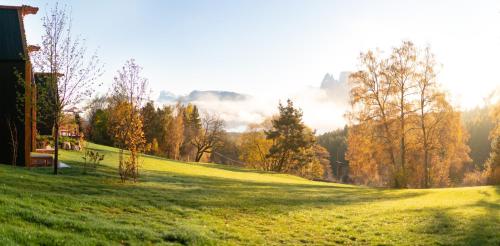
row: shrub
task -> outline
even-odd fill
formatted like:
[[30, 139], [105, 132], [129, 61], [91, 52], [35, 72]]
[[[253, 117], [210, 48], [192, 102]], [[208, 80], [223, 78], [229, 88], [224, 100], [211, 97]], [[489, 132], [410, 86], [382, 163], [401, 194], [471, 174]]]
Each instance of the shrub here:
[[102, 161], [104, 158], [104, 154], [101, 154], [97, 151], [86, 149], [84, 152], [84, 156], [82, 157], [84, 160], [84, 167], [83, 172], [86, 173], [87, 173], [88, 170], [96, 170], [101, 160]]
[[488, 170], [481, 171], [477, 170], [476, 170], [469, 172], [465, 173], [463, 181], [463, 185], [466, 186], [473, 186], [486, 185], [487, 183], [488, 178], [489, 174]]

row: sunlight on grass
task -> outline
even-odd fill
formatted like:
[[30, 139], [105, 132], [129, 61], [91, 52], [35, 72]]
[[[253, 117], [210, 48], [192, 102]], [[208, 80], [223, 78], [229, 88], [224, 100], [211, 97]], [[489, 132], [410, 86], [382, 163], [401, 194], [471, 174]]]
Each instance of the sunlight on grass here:
[[242, 168], [211, 164], [182, 163], [149, 156], [143, 158], [140, 183], [121, 183], [116, 171], [117, 157], [115, 149], [93, 144], [89, 146], [107, 155], [98, 170], [83, 176], [81, 168], [82, 153], [63, 151], [61, 158], [65, 163], [71, 164], [72, 168], [61, 170], [61, 176], [52, 176], [50, 167], [30, 170], [0, 165], [0, 244], [65, 244], [69, 245], [112, 244], [218, 245], [339, 244], [387, 244], [408, 245], [421, 244], [480, 245], [497, 245], [500, 241], [500, 187], [480, 187], [419, 190], [405, 190], [375, 189], [346, 185], [310, 181], [290, 175], [267, 173]]

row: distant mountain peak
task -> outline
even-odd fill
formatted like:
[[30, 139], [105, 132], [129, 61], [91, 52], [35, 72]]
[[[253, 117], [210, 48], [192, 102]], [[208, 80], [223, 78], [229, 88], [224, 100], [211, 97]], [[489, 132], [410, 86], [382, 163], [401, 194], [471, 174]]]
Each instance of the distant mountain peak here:
[[328, 73], [326, 73], [324, 77], [320, 87], [321, 89], [330, 90], [346, 90], [348, 86], [348, 78], [350, 74], [350, 72], [344, 72], [346, 71], [339, 73], [339, 78], [337, 81], [332, 74]]
[[335, 80], [335, 79], [332, 74], [328, 73], [326, 73], [322, 81], [320, 88], [323, 89], [327, 89], [333, 87], [339, 81]]

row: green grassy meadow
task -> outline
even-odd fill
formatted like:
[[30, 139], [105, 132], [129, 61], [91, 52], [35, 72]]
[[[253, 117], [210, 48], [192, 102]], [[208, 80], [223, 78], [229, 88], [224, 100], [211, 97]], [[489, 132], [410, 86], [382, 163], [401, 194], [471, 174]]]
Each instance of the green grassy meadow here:
[[0, 164], [0, 245], [151, 245], [155, 244], [172, 245], [415, 245], [500, 245], [500, 187], [489, 186], [480, 187], [419, 190], [409, 190], [377, 189], [346, 185], [310, 181], [297, 177], [213, 164], [198, 164], [177, 162], [150, 156], [142, 158], [140, 183], [121, 183], [116, 171], [117, 161], [116, 149], [98, 145], [90, 145], [106, 154], [105, 160], [95, 173], [82, 174], [82, 153], [64, 151], [61, 156], [62, 161], [73, 167], [60, 170], [61, 175], [53, 176], [50, 168], [24, 169]]

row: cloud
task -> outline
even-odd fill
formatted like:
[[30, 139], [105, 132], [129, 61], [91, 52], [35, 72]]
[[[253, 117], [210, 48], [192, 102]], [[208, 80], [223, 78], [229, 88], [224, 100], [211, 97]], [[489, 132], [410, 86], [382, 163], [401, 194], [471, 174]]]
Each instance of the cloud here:
[[261, 122], [265, 119], [277, 113], [277, 107], [279, 101], [285, 102], [289, 97], [297, 107], [301, 108], [304, 114], [304, 121], [307, 125], [321, 133], [345, 126], [345, 121], [343, 116], [348, 106], [348, 92], [347, 81], [348, 73], [340, 73], [339, 80], [335, 80], [332, 75], [327, 74], [320, 87], [308, 87], [298, 92], [287, 95], [277, 95], [273, 98], [268, 98], [261, 96], [253, 96], [234, 92], [224, 91], [193, 91], [187, 95], [176, 95], [170, 92], [162, 91], [156, 102], [160, 104], [172, 104], [178, 101], [196, 104], [202, 112], [204, 111], [218, 114], [226, 123], [226, 128], [230, 131], [241, 131], [245, 130], [248, 124]]

